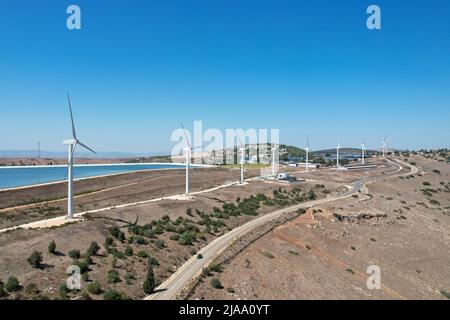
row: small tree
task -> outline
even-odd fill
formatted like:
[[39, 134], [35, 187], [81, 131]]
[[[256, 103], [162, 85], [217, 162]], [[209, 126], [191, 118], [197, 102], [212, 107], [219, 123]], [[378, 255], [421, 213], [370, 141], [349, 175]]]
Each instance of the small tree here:
[[48, 246], [48, 252], [52, 254], [55, 254], [56, 252], [56, 245], [55, 241], [51, 241]]
[[27, 260], [31, 266], [32, 266], [37, 269], [41, 268], [41, 264], [43, 260], [42, 255], [42, 253], [37, 251], [34, 251], [29, 257]]
[[90, 256], [94, 256], [97, 255], [100, 248], [98, 244], [96, 243], [98, 242], [93, 241], [90, 245], [87, 251], [87, 252]]
[[19, 288], [20, 288], [18, 279], [14, 277], [10, 277], [7, 282], [6, 285], [6, 290], [9, 292], [14, 292], [19, 290]]
[[215, 278], [212, 278], [211, 280], [211, 284], [213, 288], [218, 289], [222, 289], [223, 287], [219, 279]]
[[116, 283], [121, 281], [120, 278], [120, 276], [117, 270], [116, 270], [113, 269], [108, 272], [108, 283]]
[[149, 267], [146, 278], [143, 284], [143, 287], [144, 293], [149, 294], [153, 293], [155, 286], [155, 279], [152, 267]]
[[70, 251], [69, 252], [69, 257], [74, 260], [80, 259], [81, 255], [80, 250], [72, 250]]
[[129, 246], [126, 247], [124, 252], [126, 256], [132, 256], [133, 254], [133, 249]]
[[102, 289], [100, 283], [96, 281], [95, 281], [91, 283], [87, 286], [87, 291], [92, 294], [97, 295], [101, 294], [102, 293]]

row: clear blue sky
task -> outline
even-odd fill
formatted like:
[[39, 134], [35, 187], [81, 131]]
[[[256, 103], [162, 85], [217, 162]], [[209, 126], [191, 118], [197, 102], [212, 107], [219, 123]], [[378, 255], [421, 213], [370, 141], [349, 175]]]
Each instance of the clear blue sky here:
[[[197, 120], [204, 120], [204, 126], [218, 128], [279, 128], [282, 142], [302, 146], [308, 133], [313, 149], [334, 147], [338, 138], [344, 146], [359, 146], [364, 137], [369, 148], [379, 148], [383, 136], [387, 135], [394, 148], [450, 147], [450, 1], [372, 0], [287, 1], [211, 0], [111, 1], [95, 0], [49, 1], [1, 0], [0, 8], [0, 149], [32, 149], [39, 139], [44, 150], [64, 150], [61, 140], [71, 137], [65, 94], [70, 89], [79, 136], [85, 143], [100, 151], [155, 152], [171, 150], [170, 134], [183, 120], [188, 128]], [[382, 8], [382, 31], [371, 31], [366, 28], [366, 7], [376, 3]], [[82, 31], [69, 31], [66, 27], [66, 7], [71, 4], [80, 5], [82, 12]]]

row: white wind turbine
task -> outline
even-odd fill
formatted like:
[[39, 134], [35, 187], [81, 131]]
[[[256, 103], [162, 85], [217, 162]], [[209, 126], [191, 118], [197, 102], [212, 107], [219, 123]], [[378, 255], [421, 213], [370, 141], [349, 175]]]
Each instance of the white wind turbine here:
[[63, 143], [68, 146], [68, 169], [67, 173], [68, 189], [68, 205], [67, 212], [68, 210], [67, 217], [69, 219], [73, 219], [73, 172], [74, 154], [76, 146], [79, 145], [91, 152], [95, 154], [97, 153], [78, 140], [76, 133], [72, 111], [71, 102], [70, 97], [68, 92], [67, 94], [68, 102], [70, 114], [72, 130], [72, 139], [64, 140]]
[[241, 185], [244, 184], [244, 171], [245, 155], [245, 151], [246, 149], [244, 144], [242, 144], [242, 142], [239, 137], [237, 137], [239, 141], [240, 145], [240, 157], [241, 155], [240, 162], [241, 166], [240, 173], [240, 183]]
[[362, 165], [366, 164], [365, 163], [365, 153], [366, 149], [365, 142], [364, 140], [362, 144], [361, 144], [362, 160]]
[[341, 148], [339, 141], [338, 142], [336, 149], [336, 169], [340, 168], [339, 167], [339, 151]]
[[188, 145], [189, 146], [184, 148], [184, 149], [186, 156], [186, 180], [185, 185], [186, 183], [185, 189], [185, 193], [186, 197], [189, 197], [190, 195], [189, 184], [189, 173], [191, 157], [191, 152], [196, 149], [198, 148], [202, 148], [202, 146], [192, 148], [190, 142], [186, 133], [186, 130], [182, 122], [181, 125], [186, 139], [186, 142]]
[[310, 150], [309, 139], [310, 138], [306, 137], [307, 143], [307, 145], [305, 149], [306, 155], [306, 171], [309, 171], [309, 152]]
[[382, 155], [384, 159], [386, 156], [386, 151], [387, 145], [386, 138], [385, 136], [382, 142]]

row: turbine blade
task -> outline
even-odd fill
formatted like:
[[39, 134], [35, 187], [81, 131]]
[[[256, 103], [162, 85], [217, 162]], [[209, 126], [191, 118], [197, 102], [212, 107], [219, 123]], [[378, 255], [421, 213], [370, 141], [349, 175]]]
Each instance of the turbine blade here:
[[78, 141], [77, 140], [77, 144], [78, 144], [88, 150], [95, 154], [96, 154], [96, 152], [84, 144]]
[[309, 139], [308, 135], [306, 138], [307, 142], [307, 148], [310, 148]]
[[76, 136], [76, 132], [74, 122], [70, 98], [69, 93], [67, 93], [68, 102], [70, 114], [72, 129], [72, 135], [73, 139], [77, 140]]
[[181, 126], [183, 130], [186, 140], [187, 143], [189, 148], [192, 149], [192, 147], [189, 140], [187, 136], [186, 130], [184, 126], [183, 122], [181, 122]]

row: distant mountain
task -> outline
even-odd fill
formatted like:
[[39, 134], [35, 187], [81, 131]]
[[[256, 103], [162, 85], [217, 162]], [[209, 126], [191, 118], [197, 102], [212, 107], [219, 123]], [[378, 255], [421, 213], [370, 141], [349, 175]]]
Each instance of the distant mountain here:
[[[169, 152], [159, 152], [140, 153], [118, 152], [98, 152], [97, 154], [93, 154], [88, 152], [79, 152], [75, 152], [76, 157], [81, 158], [126, 158], [147, 157], [161, 155], [165, 155]], [[0, 150], [0, 158], [37, 158], [38, 152], [35, 148], [34, 150]], [[54, 159], [67, 157], [67, 152], [59, 151], [48, 151], [40, 150], [40, 158], [49, 158]]]

